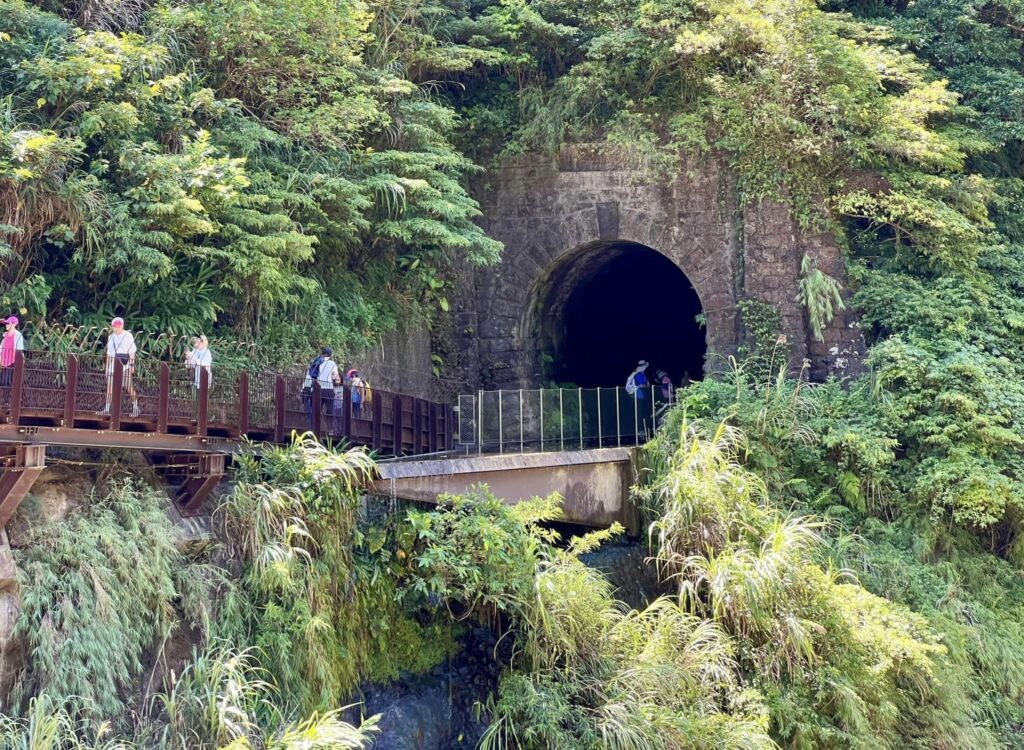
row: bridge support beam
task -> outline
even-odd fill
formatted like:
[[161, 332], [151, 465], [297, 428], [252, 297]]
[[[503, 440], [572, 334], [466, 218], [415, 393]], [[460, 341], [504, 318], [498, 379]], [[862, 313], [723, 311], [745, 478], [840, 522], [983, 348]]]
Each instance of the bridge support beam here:
[[16, 445], [9, 448], [7, 454], [0, 459], [0, 465], [4, 469], [0, 479], [0, 530], [4, 527], [13, 515], [45, 467], [46, 448], [42, 445]]
[[225, 474], [226, 455], [218, 453], [186, 453], [182, 454], [161, 454], [151, 456], [150, 460], [156, 471], [172, 485], [172, 496], [182, 515], [186, 516], [198, 514], [206, 500]]

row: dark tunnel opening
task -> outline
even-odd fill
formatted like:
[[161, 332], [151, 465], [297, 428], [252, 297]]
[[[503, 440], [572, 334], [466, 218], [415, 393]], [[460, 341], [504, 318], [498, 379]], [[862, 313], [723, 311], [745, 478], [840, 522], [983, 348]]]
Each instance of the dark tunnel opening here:
[[648, 377], [653, 379], [657, 370], [664, 369], [678, 386], [684, 376], [694, 380], [702, 378], [706, 345], [704, 328], [697, 320], [703, 309], [699, 297], [685, 274], [668, 258], [647, 246], [624, 242], [607, 242], [585, 247], [562, 262], [552, 274], [541, 300], [541, 354], [548, 381], [588, 387], [622, 386], [640, 359], [649, 361]]

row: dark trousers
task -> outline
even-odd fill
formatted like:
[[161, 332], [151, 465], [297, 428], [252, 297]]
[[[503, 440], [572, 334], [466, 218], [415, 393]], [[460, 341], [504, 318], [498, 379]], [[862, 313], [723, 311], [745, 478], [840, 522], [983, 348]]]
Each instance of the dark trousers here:
[[0, 387], [9, 387], [12, 383], [14, 369], [12, 365], [11, 367], [6, 367], [0, 368]]
[[[321, 405], [320, 403], [321, 414], [327, 416], [327, 421], [321, 421], [321, 427], [329, 432], [333, 426], [331, 422], [333, 418], [334, 410], [334, 402], [335, 398], [333, 389], [321, 389]], [[307, 417], [307, 427], [311, 432], [314, 426], [313, 413], [313, 400], [312, 391], [304, 389], [302, 393], [304, 406]]]

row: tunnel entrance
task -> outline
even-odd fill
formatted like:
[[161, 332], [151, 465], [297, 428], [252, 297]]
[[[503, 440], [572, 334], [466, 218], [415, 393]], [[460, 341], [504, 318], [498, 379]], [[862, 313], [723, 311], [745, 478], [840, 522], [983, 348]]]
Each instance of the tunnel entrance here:
[[703, 305], [686, 275], [670, 260], [652, 248], [631, 242], [612, 241], [588, 244], [562, 259], [549, 277], [539, 297], [540, 354], [545, 378], [550, 382], [590, 387], [622, 386], [640, 359], [649, 361], [648, 377], [652, 379], [656, 371], [663, 368], [677, 385], [685, 375], [694, 380], [702, 378], [706, 349], [705, 332], [698, 320]]

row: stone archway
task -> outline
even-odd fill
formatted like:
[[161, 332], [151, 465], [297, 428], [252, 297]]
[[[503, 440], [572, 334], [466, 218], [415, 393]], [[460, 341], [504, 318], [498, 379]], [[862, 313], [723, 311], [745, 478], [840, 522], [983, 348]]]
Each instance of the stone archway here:
[[684, 273], [665, 255], [645, 245], [617, 240], [590, 243], [563, 255], [549, 272], [535, 280], [520, 336], [522, 342], [532, 344], [533, 370], [542, 372], [544, 382], [571, 383], [585, 388], [619, 386], [641, 358], [652, 363], [651, 375], [663, 368], [676, 383], [702, 377], [707, 349], [701, 297]]
[[495, 267], [462, 272], [453, 318], [455, 339], [463, 381], [474, 388], [526, 388], [539, 386], [544, 378], [542, 327], [535, 322], [537, 295], [572, 255], [588, 248], [628, 242], [658, 251], [686, 276], [699, 296], [706, 321], [707, 369], [719, 369], [737, 349], [744, 335], [737, 310], [739, 299], [760, 300], [776, 309], [792, 352], [791, 366], [796, 370], [806, 358], [813, 378], [848, 374], [858, 369], [864, 343], [850, 310], [836, 317], [820, 343], [810, 336], [804, 309], [796, 301], [801, 257], [809, 252], [824, 271], [845, 282], [842, 257], [833, 237], [800, 232], [786, 206], [768, 201], [741, 204], [731, 171], [715, 158], [685, 163], [674, 177], [649, 174], [595, 149], [578, 146], [564, 149], [556, 164], [538, 157], [526, 157], [507, 163], [490, 174], [481, 201], [485, 230], [506, 245], [501, 262]]

